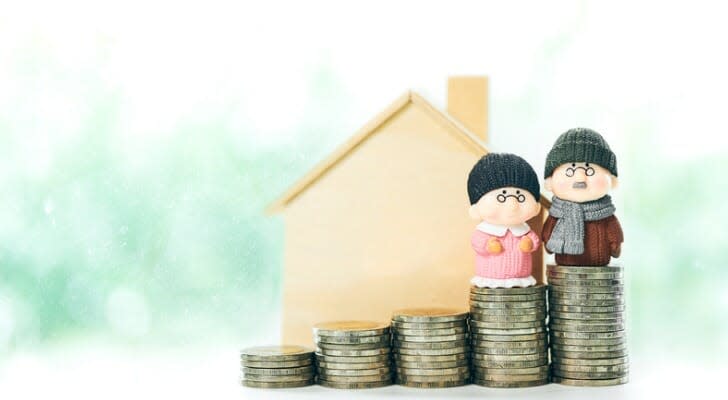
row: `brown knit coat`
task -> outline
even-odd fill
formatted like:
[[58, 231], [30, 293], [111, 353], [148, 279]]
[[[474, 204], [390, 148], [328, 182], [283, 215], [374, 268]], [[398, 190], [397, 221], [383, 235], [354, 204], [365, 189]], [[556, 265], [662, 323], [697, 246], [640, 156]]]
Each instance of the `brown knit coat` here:
[[[619, 257], [623, 240], [623, 233], [617, 217], [613, 215], [606, 218], [595, 221], [586, 221], [584, 229], [585, 233], [584, 244], [585, 252], [580, 255], [556, 254], [555, 259], [557, 264], [561, 265], [592, 266], [603, 266], [608, 265], [612, 257]], [[542, 239], [544, 244], [547, 243], [558, 220], [549, 215], [544, 224], [542, 232]]]

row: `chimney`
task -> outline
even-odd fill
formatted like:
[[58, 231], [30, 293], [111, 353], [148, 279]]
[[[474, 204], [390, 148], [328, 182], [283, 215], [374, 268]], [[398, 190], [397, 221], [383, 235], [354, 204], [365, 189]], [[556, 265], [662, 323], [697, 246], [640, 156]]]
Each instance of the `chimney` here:
[[487, 116], [488, 106], [488, 78], [485, 76], [456, 76], [448, 78], [448, 91], [447, 112], [461, 123], [483, 141], [487, 143], [488, 120]]

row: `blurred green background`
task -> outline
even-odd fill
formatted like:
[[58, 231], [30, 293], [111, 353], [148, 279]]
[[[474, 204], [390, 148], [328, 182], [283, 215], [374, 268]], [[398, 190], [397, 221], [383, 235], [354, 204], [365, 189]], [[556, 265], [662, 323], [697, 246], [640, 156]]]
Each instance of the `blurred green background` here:
[[22, 3], [0, 16], [0, 365], [48, 349], [97, 345], [123, 348], [172, 349], [182, 346], [239, 345], [275, 341], [279, 322], [282, 220], [262, 215], [264, 206], [406, 89], [414, 89], [444, 109], [446, 78], [452, 74], [489, 74], [491, 81], [490, 148], [523, 154], [539, 171], [552, 140], [568, 128], [585, 125], [603, 133], [619, 156], [620, 187], [614, 194], [627, 239], [621, 261], [628, 271], [630, 346], [636, 356], [718, 362], [728, 357], [728, 275], [726, 248], [728, 141], [723, 120], [728, 66], [721, 41], [728, 29], [714, 9], [654, 3], [569, 1], [552, 4], [505, 5], [501, 2], [385, 3], [291, 3], [241, 4], [216, 1], [187, 6], [176, 4]]

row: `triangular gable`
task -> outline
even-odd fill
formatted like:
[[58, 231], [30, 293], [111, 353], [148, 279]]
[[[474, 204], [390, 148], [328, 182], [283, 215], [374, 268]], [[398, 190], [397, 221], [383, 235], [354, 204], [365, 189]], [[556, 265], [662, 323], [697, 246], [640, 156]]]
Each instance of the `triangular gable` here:
[[[421, 96], [411, 91], [407, 91], [361, 128], [347, 141], [338, 148], [329, 156], [320, 162], [266, 208], [266, 213], [274, 213], [279, 212], [338, 163], [354, 151], [386, 122], [404, 108], [411, 104], [419, 107], [436, 122], [440, 124], [447, 129], [459, 134], [457, 136], [473, 147], [474, 152], [485, 154], [490, 153], [483, 142], [474, 134], [453, 118], [434, 107]], [[541, 196], [541, 204], [547, 208], [552, 204], [545, 197]]]

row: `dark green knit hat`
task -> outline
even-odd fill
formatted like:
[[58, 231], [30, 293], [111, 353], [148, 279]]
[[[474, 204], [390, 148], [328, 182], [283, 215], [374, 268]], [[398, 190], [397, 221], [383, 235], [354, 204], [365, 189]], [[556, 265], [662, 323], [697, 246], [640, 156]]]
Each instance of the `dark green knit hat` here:
[[616, 156], [612, 151], [607, 143], [599, 133], [587, 128], [574, 128], [560, 135], [554, 144], [546, 159], [544, 177], [546, 178], [550, 177], [555, 169], [561, 165], [568, 163], [583, 162], [594, 163], [608, 170], [615, 176], [617, 176], [617, 163]]
[[515, 187], [523, 189], [531, 193], [538, 202], [540, 199], [540, 187], [536, 173], [529, 163], [524, 159], [516, 155], [507, 153], [491, 153], [482, 157], [472, 168], [467, 181], [467, 187], [469, 198], [471, 205], [477, 203], [483, 195], [493, 190], [505, 187]]

